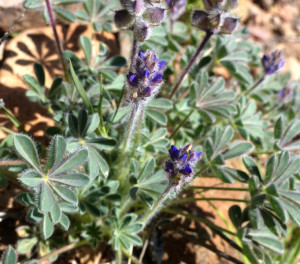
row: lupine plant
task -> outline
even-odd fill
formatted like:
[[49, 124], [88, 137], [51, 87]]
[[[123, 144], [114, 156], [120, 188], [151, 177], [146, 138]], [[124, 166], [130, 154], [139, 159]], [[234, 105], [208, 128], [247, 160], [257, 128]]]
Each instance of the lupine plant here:
[[[238, 3], [233, 0], [203, 0], [202, 7], [192, 4], [186, 7], [186, 1], [168, 0], [164, 3], [156, 0], [120, 0], [119, 7], [116, 1], [82, 0], [25, 0], [24, 7], [30, 9], [43, 9], [44, 16], [52, 27], [64, 76], [56, 77], [50, 87], [46, 87], [43, 65], [34, 64], [35, 76], [25, 75], [23, 80], [29, 88], [27, 99], [40, 103], [54, 119], [55, 126], [46, 128], [45, 135], [48, 140], [38, 141], [24, 129], [24, 125], [0, 100], [0, 108], [19, 132], [0, 127], [7, 135], [0, 145], [0, 187], [5, 189], [8, 184], [16, 184], [21, 191], [14, 199], [26, 209], [26, 214], [20, 214], [20, 222], [26, 224], [17, 228], [19, 238], [15, 248], [9, 246], [2, 256], [3, 264], [16, 264], [19, 256], [22, 263], [32, 264], [56, 260], [61, 253], [88, 244], [96, 250], [100, 240], [114, 252], [108, 257], [120, 264], [128, 258], [128, 263], [161, 263], [164, 250], [163, 231], [170, 230], [212, 251], [220, 257], [234, 263], [296, 263], [300, 248], [299, 239], [290, 235], [292, 229], [299, 233], [300, 217], [300, 157], [297, 153], [300, 149], [300, 100], [297, 83], [291, 80], [288, 73], [280, 73], [285, 63], [283, 52], [278, 50], [263, 53], [258, 46], [247, 39], [247, 28], [238, 27], [239, 17], [231, 13]], [[55, 15], [68, 21], [82, 20], [91, 24], [93, 32], [110, 30], [115, 26], [132, 36], [132, 52], [128, 61], [121, 56], [109, 57], [109, 47], [100, 42], [99, 50], [88, 37], [82, 36], [78, 39], [85, 58], [79, 58], [75, 53], [63, 49], [56, 30]], [[191, 227], [187, 230], [169, 219], [181, 216], [211, 231], [238, 251], [238, 258], [204, 243], [198, 229]], [[191, 204], [204, 199], [225, 222], [227, 229], [192, 211]], [[205, 196], [206, 189], [245, 193], [242, 200]], [[235, 202], [226, 216], [213, 204], [217, 200]], [[209, 184], [211, 178], [219, 178], [221, 186], [200, 186], [193, 183], [200, 177]], [[74, 14], [59, 6], [82, 3], [83, 8]], [[243, 187], [223, 187], [223, 183], [231, 184], [239, 181]], [[185, 11], [190, 22], [177, 21]], [[221, 67], [231, 76], [226, 78], [217, 72]], [[232, 160], [239, 161], [241, 166], [233, 166]], [[145, 259], [145, 252], [155, 260]], [[252, 68], [257, 68], [254, 76]]]

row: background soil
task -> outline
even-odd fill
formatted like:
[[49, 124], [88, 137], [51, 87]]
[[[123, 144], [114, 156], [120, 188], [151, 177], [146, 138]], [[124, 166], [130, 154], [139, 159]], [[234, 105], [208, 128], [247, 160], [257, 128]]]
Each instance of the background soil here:
[[[22, 32], [0, 46], [0, 98], [4, 99], [6, 105], [25, 126], [28, 131], [41, 141], [48, 140], [44, 136], [45, 127], [55, 124], [43, 108], [37, 104], [28, 101], [25, 95], [27, 88], [22, 79], [23, 74], [33, 74], [33, 62], [42, 63], [46, 68], [46, 84], [48, 88], [54, 77], [61, 74], [53, 40], [51, 29], [44, 24], [39, 12], [28, 12], [22, 19], [15, 24], [14, 32]], [[263, 52], [270, 52], [276, 48], [282, 49], [286, 57], [286, 65], [283, 71], [290, 71], [294, 80], [300, 80], [300, 0], [291, 1], [287, 0], [278, 1], [272, 0], [241, 0], [238, 12], [242, 23], [248, 26], [250, 30], [250, 38], [262, 47]], [[190, 264], [225, 264], [230, 262], [220, 258], [213, 252], [200, 245], [196, 245], [178, 233], [171, 232], [166, 228], [162, 228], [165, 253], [163, 257], [163, 263], [170, 264], [182, 262]], [[6, 213], [6, 217], [0, 221], [0, 250], [4, 250], [8, 244], [14, 244], [17, 238], [15, 228], [21, 224], [18, 219], [21, 206], [13, 202], [13, 197], [21, 191], [12, 184], [5, 189], [0, 190], [0, 211]], [[85, 263], [89, 264], [104, 263], [112, 256], [112, 252], [106, 247], [99, 245], [98, 251], [93, 250], [88, 246], [79, 248], [63, 255], [56, 263]], [[23, 13], [22, 0], [9, 1], [5, 0], [0, 0], [0, 36], [9, 30]], [[92, 32], [87, 25], [74, 24], [70, 25], [59, 25], [58, 30], [65, 47], [75, 52], [80, 56], [78, 42], [79, 36], [83, 34], [90, 37]], [[202, 238], [200, 243], [206, 243], [236, 258], [241, 259], [236, 250], [222, 240], [218, 235], [212, 234], [204, 225], [197, 226], [198, 236]], [[217, 225], [227, 228], [225, 223], [206, 202], [198, 202], [194, 205], [190, 205], [190, 210], [212, 221]], [[115, 34], [99, 34], [94, 41], [104, 41], [112, 47], [115, 53], [119, 53], [121, 44]], [[206, 197], [219, 197], [239, 199], [246, 199], [244, 192], [226, 192], [211, 190], [203, 193]], [[226, 187], [219, 180], [202, 178], [194, 180], [193, 185], [209, 186], [216, 185]], [[195, 223], [179, 216], [172, 218], [172, 223], [179, 227], [195, 228]], [[228, 210], [233, 203], [227, 202], [214, 202], [215, 206], [228, 218]], [[0, 113], [0, 125], [15, 130], [10, 124], [4, 115]], [[229, 166], [242, 169], [240, 160], [235, 160]], [[123, 55], [127, 56], [130, 50], [127, 46], [126, 50], [122, 49]], [[243, 187], [239, 182], [229, 187]], [[0, 139], [6, 137], [5, 133], [0, 131]], [[76, 6], [72, 6], [73, 10], [76, 10]], [[149, 261], [151, 257], [146, 255]]]

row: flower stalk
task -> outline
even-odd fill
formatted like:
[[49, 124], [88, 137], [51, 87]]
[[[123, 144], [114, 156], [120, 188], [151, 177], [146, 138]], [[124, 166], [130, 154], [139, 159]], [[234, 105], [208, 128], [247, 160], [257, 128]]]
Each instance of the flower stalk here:
[[64, 74], [65, 80], [66, 82], [70, 83], [70, 79], [65, 62], [63, 56], [63, 50], [61, 42], [59, 38], [58, 33], [56, 28], [56, 24], [53, 11], [51, 5], [50, 0], [45, 0], [47, 9], [49, 16], [52, 29], [54, 34], [56, 46], [57, 46], [58, 53], [61, 63]]
[[207, 31], [204, 38], [203, 39], [196, 52], [186, 67], [178, 80], [171, 93], [169, 99], [172, 99], [175, 94], [180, 87], [184, 79], [188, 73], [195, 62], [197, 58], [206, 45], [213, 34], [211, 31]]

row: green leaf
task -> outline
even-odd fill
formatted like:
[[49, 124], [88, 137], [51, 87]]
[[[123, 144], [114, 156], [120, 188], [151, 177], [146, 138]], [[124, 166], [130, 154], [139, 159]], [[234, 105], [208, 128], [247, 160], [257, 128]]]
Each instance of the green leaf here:
[[55, 202], [55, 197], [54, 199], [53, 193], [51, 189], [47, 183], [45, 182], [43, 182], [40, 195], [40, 210], [43, 212], [47, 212], [51, 211], [52, 207]]
[[149, 101], [148, 107], [153, 108], [164, 109], [168, 110], [173, 108], [172, 100], [171, 102], [170, 100], [163, 98], [158, 98], [154, 100], [153, 99], [150, 103]]
[[18, 240], [17, 248], [17, 252], [21, 254], [25, 254], [29, 253], [36, 244], [37, 244], [38, 240], [36, 237], [32, 237], [34, 238], [23, 239], [19, 241]]
[[89, 111], [90, 113], [94, 113], [94, 110], [92, 105], [86, 93], [74, 70], [71, 60], [70, 61], [70, 69], [71, 73], [75, 86], [83, 101], [86, 107]]
[[79, 166], [85, 162], [88, 156], [88, 151], [85, 149], [81, 149], [68, 156], [68, 157], [50, 170], [50, 173], [52, 176], [64, 173], [65, 172], [74, 169]]
[[223, 154], [224, 160], [229, 159], [240, 156], [246, 153], [250, 152], [254, 149], [254, 145], [250, 143], [247, 142], [237, 141], [235, 143], [231, 145], [229, 149], [226, 150]]
[[55, 136], [54, 136], [50, 144], [48, 152], [47, 163], [47, 168], [50, 169], [53, 167], [57, 166], [58, 163], [63, 159], [66, 149], [67, 145], [65, 139], [61, 136], [57, 135]]
[[259, 170], [255, 162], [252, 158], [248, 157], [243, 157], [243, 163], [244, 165], [250, 173], [252, 175], [256, 175], [261, 181], [261, 175]]
[[80, 36], [80, 45], [82, 49], [84, 52], [86, 60], [89, 66], [90, 64], [91, 66], [92, 56], [92, 46], [91, 42], [89, 38], [85, 36]]
[[282, 134], [283, 126], [283, 119], [281, 115], [277, 120], [274, 127], [274, 138], [276, 139], [280, 139]]
[[138, 177], [139, 182], [140, 181], [143, 181], [147, 176], [153, 172], [155, 165], [155, 161], [152, 156], [150, 159], [149, 158], [143, 169]]
[[59, 223], [64, 230], [66, 231], [68, 230], [70, 225], [70, 221], [68, 217], [64, 214], [62, 212], [61, 218], [59, 222]]
[[167, 123], [167, 119], [166, 115], [162, 113], [155, 110], [147, 109], [146, 111], [146, 115], [153, 120], [159, 124], [162, 125], [164, 125], [164, 127]]
[[43, 180], [43, 176], [40, 173], [40, 172], [33, 170], [25, 170], [18, 179], [24, 184], [27, 186], [32, 187], [36, 187], [41, 184]]
[[109, 69], [113, 69], [121, 67], [126, 65], [126, 59], [124, 57], [120, 56], [117, 56], [113, 57], [105, 61], [101, 66], [101, 68]]
[[241, 209], [238, 205], [234, 205], [229, 208], [229, 216], [232, 222], [236, 228], [237, 230], [240, 226], [242, 221], [242, 213]]
[[16, 251], [10, 246], [9, 245], [8, 249], [6, 249], [4, 253], [2, 258], [3, 262], [3, 264], [16, 264], [17, 262], [17, 258]]
[[78, 199], [75, 193], [70, 189], [65, 188], [58, 185], [52, 185], [52, 187], [59, 196], [64, 200], [72, 204], [76, 204], [75, 205], [78, 203]]
[[69, 186], [76, 187], [82, 187], [88, 184], [89, 182], [89, 177], [84, 174], [78, 173], [69, 173], [71, 174], [59, 175], [49, 177], [51, 180], [52, 181], [64, 184]]
[[58, 223], [61, 217], [61, 210], [59, 205], [55, 202], [54, 201], [52, 208], [50, 212], [53, 223], [56, 224]]
[[40, 167], [38, 155], [37, 150], [34, 143], [29, 136], [28, 136], [21, 134], [17, 134], [13, 136], [14, 140], [14, 145], [19, 155], [23, 158], [34, 168], [38, 171], [40, 171]]
[[26, 206], [35, 206], [35, 202], [34, 195], [28, 192], [23, 192], [25, 193], [21, 193], [17, 195], [15, 199], [22, 204]]
[[252, 236], [252, 239], [265, 247], [278, 254], [283, 254], [283, 246], [282, 241], [281, 241], [273, 234], [268, 230], [266, 229], [262, 229], [264, 230], [261, 230], [249, 232], [249, 235]]
[[29, 75], [24, 75], [24, 77], [23, 77], [25, 82], [37, 95], [41, 95], [43, 92], [43, 90], [41, 86], [40, 85], [33, 76]]
[[117, 143], [116, 139], [112, 138], [94, 138], [96, 139], [92, 139], [86, 140], [86, 143], [90, 144], [94, 147], [100, 150], [110, 150], [114, 148], [117, 144]]
[[276, 197], [269, 195], [267, 197], [274, 211], [284, 224], [285, 223], [289, 220], [289, 218], [288, 214], [280, 200]]
[[259, 229], [261, 228], [263, 224], [263, 220], [259, 209], [255, 207], [256, 208], [250, 208], [249, 211], [249, 217], [253, 226], [255, 229]]
[[290, 216], [293, 220], [299, 227], [300, 224], [300, 212], [299, 207], [298, 207], [287, 201], [283, 199], [281, 201], [285, 208], [288, 212]]
[[53, 234], [54, 228], [53, 224], [48, 214], [45, 214], [43, 219], [42, 226], [42, 234], [45, 241], [47, 239]]
[[29, 212], [28, 210], [27, 218], [26, 216], [27, 221], [32, 222], [36, 224], [40, 223], [43, 219], [44, 214], [40, 212], [37, 208], [30, 208]]
[[280, 141], [280, 146], [284, 147], [286, 145], [294, 138], [300, 133], [300, 121], [298, 120], [293, 122], [286, 128], [286, 129], [283, 134]]
[[41, 87], [42, 85], [42, 88], [45, 84], [45, 75], [42, 65], [40, 64], [35, 63], [34, 66], [34, 71], [38, 81]]
[[278, 160], [277, 155], [273, 155], [268, 161], [266, 167], [266, 171], [265, 176], [264, 183], [267, 184], [272, 180], [276, 171], [278, 164]]
[[227, 183], [233, 183], [234, 181], [231, 176], [231, 175], [226, 172], [223, 168], [224, 167], [218, 166], [212, 166], [212, 170], [215, 176], [216, 176], [224, 182]]
[[57, 16], [58, 16], [64, 20], [68, 22], [76, 22], [77, 19], [75, 15], [71, 12], [69, 10], [57, 7], [56, 7], [54, 8], [53, 9], [53, 10]]

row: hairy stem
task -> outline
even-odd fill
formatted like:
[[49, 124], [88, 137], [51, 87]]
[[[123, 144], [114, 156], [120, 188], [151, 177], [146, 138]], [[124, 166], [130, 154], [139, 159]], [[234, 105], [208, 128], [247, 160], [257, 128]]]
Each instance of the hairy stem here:
[[145, 215], [139, 220], [145, 224], [145, 227], [149, 221], [154, 215], [158, 210], [163, 202], [167, 197], [168, 194], [171, 189], [171, 185], [169, 185], [160, 197], [155, 203], [145, 214]]
[[206, 32], [206, 34], [203, 40], [198, 48], [196, 52], [192, 58], [189, 63], [184, 70], [182, 74], [178, 80], [175, 86], [172, 91], [170, 96], [169, 99], [172, 99], [176, 92], [178, 90], [182, 83], [185, 77], [188, 73], [191, 68], [199, 55], [203, 49], [206, 45], [213, 34], [212, 32]]
[[129, 70], [130, 72], [132, 71], [135, 64], [136, 56], [137, 56], [139, 43], [137, 39], [135, 38], [134, 37], [132, 52], [131, 58], [131, 62]]
[[46, 261], [52, 257], [53, 257], [62, 253], [76, 248], [84, 245], [88, 244], [88, 241], [86, 240], [81, 240], [81, 241], [63, 247], [44, 256], [38, 260], [38, 264], [42, 264], [46, 263]]
[[56, 28], [56, 24], [53, 11], [51, 5], [50, 0], [45, 0], [47, 9], [49, 15], [50, 21], [54, 35], [56, 44], [58, 51], [58, 53], [61, 63], [64, 74], [65, 80], [66, 82], [70, 83], [70, 79], [65, 62], [63, 56], [63, 50], [62, 45], [57, 32]]

